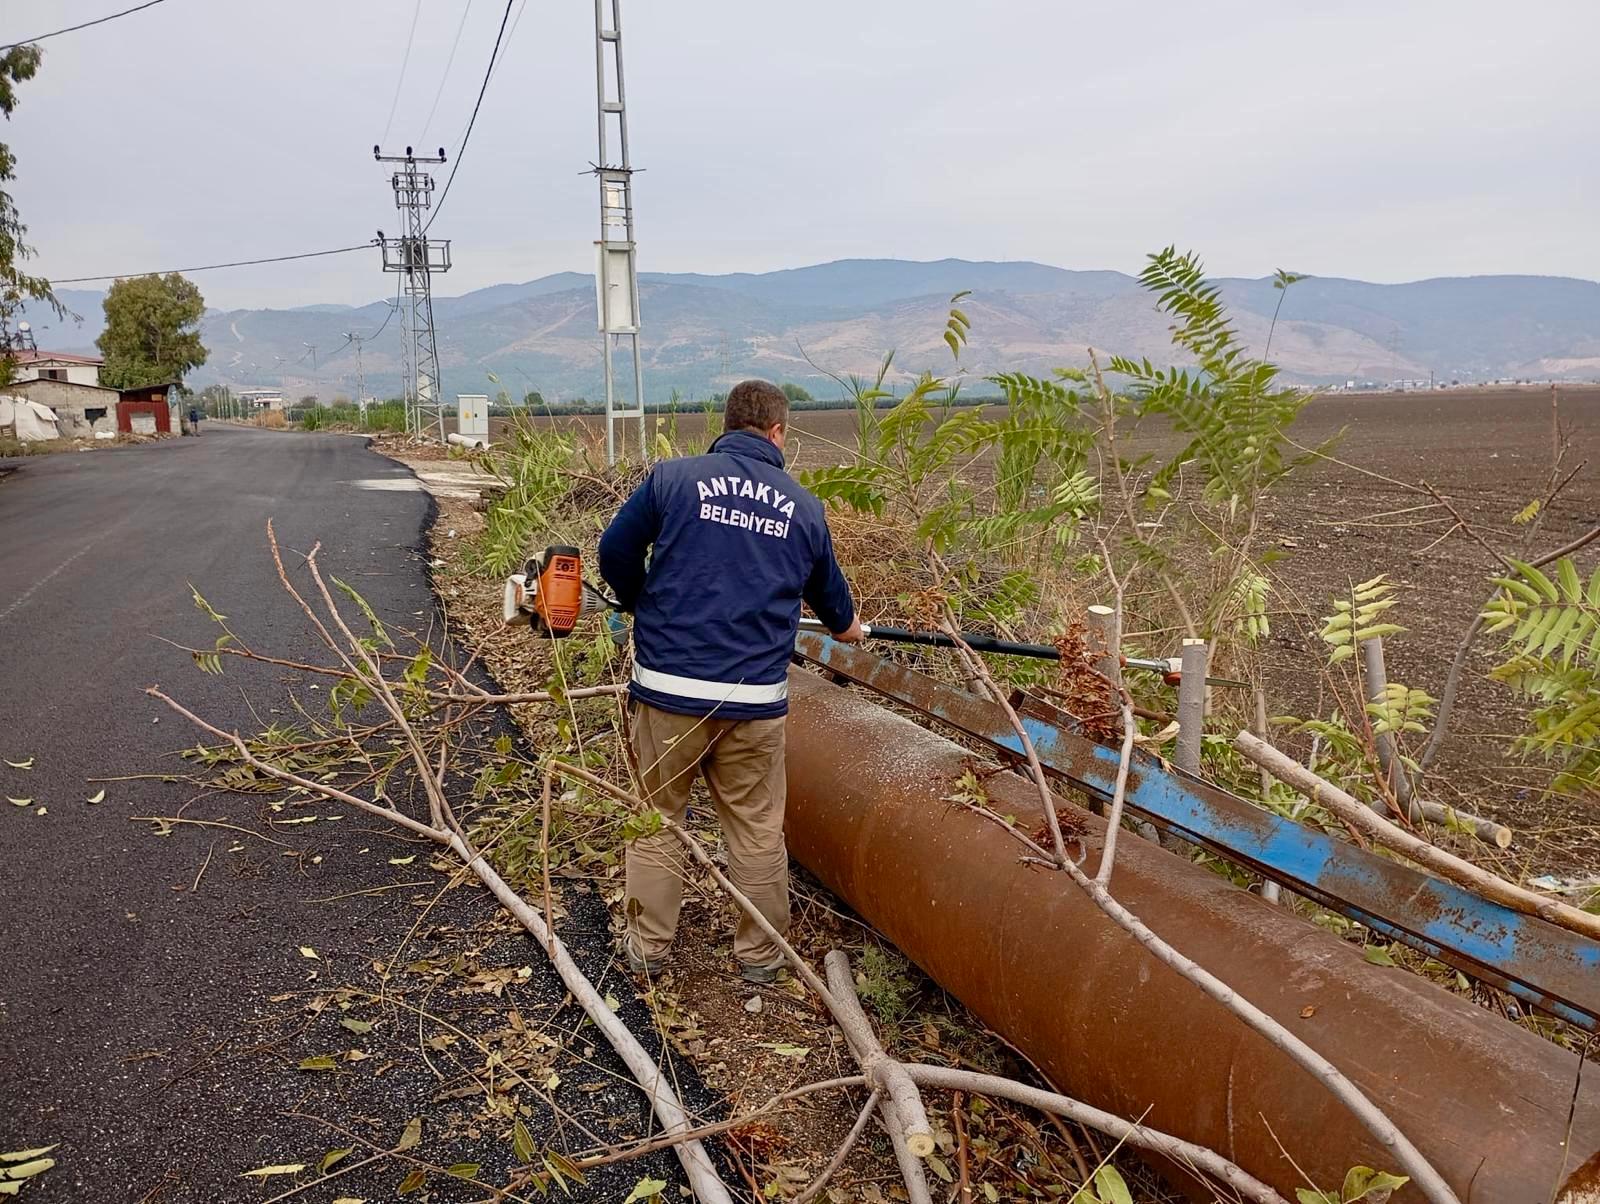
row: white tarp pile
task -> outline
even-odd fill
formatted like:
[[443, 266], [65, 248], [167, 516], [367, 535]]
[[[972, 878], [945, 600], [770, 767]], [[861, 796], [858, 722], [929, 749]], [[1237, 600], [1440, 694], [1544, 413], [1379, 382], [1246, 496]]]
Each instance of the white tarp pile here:
[[58, 419], [53, 410], [49, 407], [22, 397], [0, 394], [0, 433], [8, 433], [18, 440], [24, 442], [37, 442], [60, 438]]

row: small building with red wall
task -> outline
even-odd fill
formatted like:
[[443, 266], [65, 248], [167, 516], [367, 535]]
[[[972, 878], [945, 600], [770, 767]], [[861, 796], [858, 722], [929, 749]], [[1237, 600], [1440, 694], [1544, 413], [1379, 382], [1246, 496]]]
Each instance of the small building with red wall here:
[[171, 434], [174, 428], [170, 400], [174, 384], [166, 383], [121, 390], [117, 408], [117, 430], [122, 433]]

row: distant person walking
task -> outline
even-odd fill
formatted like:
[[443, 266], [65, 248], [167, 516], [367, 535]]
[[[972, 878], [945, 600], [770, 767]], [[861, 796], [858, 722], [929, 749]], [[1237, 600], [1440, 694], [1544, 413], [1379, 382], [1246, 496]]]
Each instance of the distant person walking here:
[[192, 406], [189, 412], [189, 419], [190, 433], [195, 436], [199, 436], [201, 416], [197, 407]]

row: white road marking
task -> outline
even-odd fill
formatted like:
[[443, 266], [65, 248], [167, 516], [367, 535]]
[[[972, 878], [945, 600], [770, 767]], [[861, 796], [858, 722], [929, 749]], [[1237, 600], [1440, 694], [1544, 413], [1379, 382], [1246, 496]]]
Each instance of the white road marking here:
[[463, 489], [452, 488], [435, 484], [427, 486], [427, 490], [434, 498], [449, 498], [465, 500], [476, 500], [479, 496], [478, 490], [469, 488]]
[[354, 487], [374, 491], [405, 492], [427, 491], [434, 497], [467, 500], [476, 500], [479, 495], [477, 481], [486, 479], [447, 474], [427, 474], [422, 478], [374, 478], [355, 480], [347, 483]]
[[126, 524], [117, 523], [107, 528], [37, 581], [0, 612], [0, 622], [3, 622], [28, 602], [31, 597], [41, 588], [97, 545]]

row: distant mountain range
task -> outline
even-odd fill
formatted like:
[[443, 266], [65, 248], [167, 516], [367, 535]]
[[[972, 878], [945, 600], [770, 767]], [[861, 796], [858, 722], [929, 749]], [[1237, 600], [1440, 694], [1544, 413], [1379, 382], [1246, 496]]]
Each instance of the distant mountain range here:
[[[1173, 361], [1166, 320], [1132, 277], [1112, 271], [1074, 271], [1031, 262], [946, 261], [849, 260], [760, 274], [644, 273], [640, 281], [646, 394], [657, 401], [676, 389], [686, 398], [701, 398], [751, 374], [800, 383], [821, 397], [839, 391], [825, 374], [871, 373], [888, 349], [896, 349], [894, 382], [902, 385], [927, 366], [944, 373], [952, 367], [941, 337], [951, 294], [972, 290], [962, 305], [973, 324], [962, 366], [973, 377], [1012, 369], [1038, 372], [1086, 362], [1088, 349]], [[1336, 278], [1307, 278], [1289, 289], [1270, 350], [1290, 379], [1307, 383], [1388, 382], [1399, 379], [1600, 378], [1600, 283], [1560, 277], [1480, 276], [1383, 285]], [[434, 300], [444, 394], [541, 391], [547, 401], [603, 395], [593, 277], [568, 272]], [[345, 332], [360, 334], [367, 393], [393, 396], [401, 387], [401, 323], [381, 300], [365, 306], [312, 305], [290, 310], [208, 311], [203, 326], [211, 360], [191, 377], [190, 385], [282, 386], [292, 394], [355, 395], [357, 358]], [[1262, 348], [1280, 295], [1266, 278], [1218, 280], [1239, 328], [1253, 348]], [[43, 320], [41, 347], [91, 352], [101, 324], [100, 293], [68, 290], [60, 296], [84, 321], [79, 325]]]

